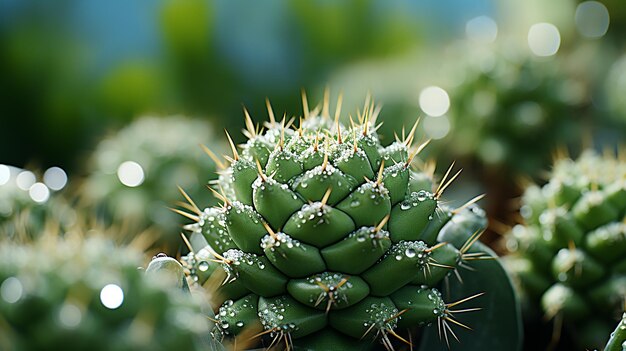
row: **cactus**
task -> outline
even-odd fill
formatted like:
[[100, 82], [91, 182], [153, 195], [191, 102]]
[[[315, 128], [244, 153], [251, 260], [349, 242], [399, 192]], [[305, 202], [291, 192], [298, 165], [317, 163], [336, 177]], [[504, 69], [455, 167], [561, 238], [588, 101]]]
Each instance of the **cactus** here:
[[86, 198], [97, 206], [102, 217], [111, 222], [131, 224], [138, 231], [150, 226], [159, 232], [159, 244], [164, 245], [168, 252], [175, 253], [179, 243], [177, 216], [167, 209], [174, 206], [179, 195], [176, 185], [184, 186], [193, 196], [204, 197], [204, 180], [209, 178], [216, 169], [211, 160], [204, 156], [198, 145], [209, 142], [214, 138], [211, 127], [206, 122], [178, 117], [142, 117], [114, 135], [101, 141], [92, 156], [83, 192]]
[[611, 335], [609, 341], [605, 347], [604, 351], [622, 351], [626, 350], [626, 313], [624, 313], [621, 320], [615, 330]]
[[540, 60], [521, 53], [503, 48], [489, 50], [482, 48], [479, 53], [462, 45], [463, 54], [470, 53], [470, 59], [465, 61], [459, 66], [458, 55], [452, 55], [452, 67], [446, 65], [447, 69], [458, 73], [449, 76], [461, 80], [449, 85], [451, 132], [448, 136], [453, 153], [462, 156], [472, 155], [488, 166], [504, 167], [516, 174], [528, 174], [535, 175], [549, 163], [547, 156], [558, 145], [566, 143], [575, 137], [575, 108], [581, 104], [585, 86], [568, 77], [557, 61]]
[[538, 310], [549, 319], [555, 318], [557, 327], [562, 322], [566, 329], [577, 332], [570, 334], [581, 347], [601, 347], [606, 341], [606, 337], [626, 295], [626, 262], [623, 254], [626, 250], [626, 225], [623, 220], [626, 209], [626, 166], [621, 159], [609, 155], [601, 156], [591, 151], [586, 151], [576, 161], [566, 158], [556, 161], [549, 182], [542, 187], [533, 184], [527, 188], [522, 198], [521, 214], [525, 223], [513, 227], [507, 238], [507, 246], [512, 252], [512, 267], [528, 302], [528, 311]]
[[58, 168], [51, 168], [44, 174], [44, 181], [37, 181], [36, 175], [31, 171], [0, 164], [0, 240], [7, 239], [28, 241], [38, 236], [43, 230], [45, 225], [53, 226], [63, 229], [68, 229], [76, 223], [76, 212], [65, 198], [59, 191], [64, 187], [67, 179], [64, 172]]
[[[367, 349], [376, 346], [392, 349], [398, 344], [412, 343], [413, 334], [407, 330], [423, 330], [422, 349], [437, 350], [454, 338], [461, 340], [460, 349], [518, 349], [519, 340], [516, 302], [508, 279], [497, 262], [477, 240], [486, 225], [485, 213], [473, 204], [479, 197], [456, 209], [448, 208], [440, 196], [455, 178], [450, 167], [438, 186], [434, 187], [431, 175], [412, 168], [412, 161], [425, 144], [411, 148], [414, 129], [406, 139], [383, 148], [375, 131], [376, 110], [370, 102], [349, 129], [339, 122], [340, 101], [333, 121], [329, 115], [329, 105], [327, 96], [323, 106], [310, 111], [304, 97], [304, 115], [297, 128], [285, 120], [277, 122], [269, 105], [270, 121], [262, 133], [246, 113], [247, 141], [239, 150], [231, 141], [232, 159], [217, 186], [228, 191], [213, 191], [224, 205], [202, 210], [190, 199], [187, 216], [196, 220], [185, 228], [192, 232], [187, 242], [192, 253], [182, 259], [193, 281], [213, 288], [214, 301], [220, 303], [214, 335], [220, 335], [227, 340], [245, 335], [237, 340], [252, 338], [257, 345], [270, 348], [278, 343], [304, 350]], [[477, 326], [479, 338], [459, 333], [468, 326], [462, 321], [473, 314], [495, 321], [507, 313], [507, 323]], [[490, 334], [499, 326], [508, 338], [494, 340]], [[466, 272], [463, 267], [483, 267], [492, 273]], [[495, 310], [480, 310], [485, 304], [503, 303]], [[443, 280], [450, 282], [451, 290], [442, 290]], [[467, 281], [463, 286], [457, 283], [455, 274]], [[439, 327], [441, 341], [431, 335]], [[480, 281], [481, 277], [487, 278], [474, 286], [466, 280]]]
[[188, 350], [214, 350], [205, 346], [211, 342], [208, 338], [211, 325], [199, 302], [190, 298], [182, 268], [175, 259], [158, 256], [150, 265], [145, 273], [137, 267], [143, 264], [143, 254], [132, 247], [118, 247], [110, 240], [97, 236], [85, 239], [67, 235], [64, 239], [44, 234], [40, 240], [30, 245], [20, 245], [14, 242], [4, 242], [0, 247], [0, 340], [2, 350], [41, 350], [45, 349], [82, 350], [169, 350], [181, 348]]

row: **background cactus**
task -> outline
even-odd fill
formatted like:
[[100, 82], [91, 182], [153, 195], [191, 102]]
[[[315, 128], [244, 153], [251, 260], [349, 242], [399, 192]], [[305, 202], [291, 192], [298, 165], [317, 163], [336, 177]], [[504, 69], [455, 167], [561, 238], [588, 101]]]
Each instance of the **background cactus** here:
[[[514, 174], [526, 174], [535, 175], [548, 164], [550, 153], [556, 146], [567, 142], [577, 135], [578, 114], [574, 113], [576, 107], [580, 106], [585, 95], [585, 85], [567, 76], [559, 62], [538, 59], [521, 50], [508, 48], [504, 46], [490, 48], [484, 47], [472, 48], [467, 43], [452, 48], [451, 61], [443, 68], [459, 73], [447, 76], [449, 81], [451, 134], [448, 135], [449, 145], [455, 155], [472, 156], [489, 166], [508, 170]], [[460, 52], [471, 58], [462, 62], [456, 59]]]
[[204, 190], [206, 180], [212, 177], [215, 167], [210, 158], [206, 157], [198, 145], [212, 142], [215, 137], [209, 123], [198, 120], [175, 117], [143, 117], [101, 142], [91, 157], [88, 170], [89, 176], [84, 183], [83, 196], [98, 207], [100, 216], [108, 222], [123, 223], [140, 230], [150, 226], [157, 231], [159, 244], [163, 245], [170, 254], [175, 254], [179, 243], [179, 217], [167, 208], [173, 206], [180, 195], [175, 185], [183, 187], [192, 195], [203, 201], [210, 201]]
[[[395, 344], [410, 343], [414, 335], [406, 330], [437, 323], [443, 342], [429, 336], [435, 326], [424, 329], [422, 347], [430, 350], [442, 348], [458, 335], [463, 349], [516, 349], [519, 345], [518, 315], [514, 296], [507, 277], [488, 251], [476, 242], [486, 223], [484, 213], [473, 204], [479, 197], [456, 209], [446, 207], [440, 196], [458, 174], [452, 175], [451, 168], [435, 188], [430, 174], [415, 170], [412, 165], [415, 156], [425, 145], [412, 148], [414, 129], [402, 140], [385, 147], [381, 145], [375, 130], [377, 111], [369, 101], [349, 129], [339, 122], [341, 99], [331, 120], [327, 96], [323, 105], [310, 111], [304, 98], [304, 115], [297, 128], [287, 121], [276, 122], [270, 108], [270, 121], [262, 133], [246, 115], [248, 141], [239, 150], [231, 141], [231, 163], [218, 185], [230, 189], [229, 193], [213, 191], [223, 202], [222, 207], [201, 209], [191, 200], [186, 208], [194, 212], [186, 215], [197, 220], [186, 227], [191, 233], [189, 245], [192, 252], [182, 260], [195, 281], [206, 286], [221, 286], [213, 293], [215, 301], [222, 304], [217, 311], [216, 334], [228, 339], [243, 334], [255, 336], [258, 344], [267, 347], [283, 342], [302, 350], [341, 349], [342, 345], [364, 349], [378, 346], [393, 349]], [[472, 326], [483, 330], [478, 338], [459, 334], [464, 325], [462, 311], [494, 320], [506, 315], [507, 323]], [[495, 272], [484, 285], [467, 284], [460, 288], [453, 275], [480, 280], [481, 272], [464, 273], [462, 268], [478, 263]], [[450, 289], [442, 291], [442, 281], [452, 274]], [[495, 327], [508, 338], [491, 338]], [[480, 306], [491, 306], [501, 302], [497, 309], [480, 310]], [[225, 272], [220, 278], [212, 278], [211, 273], [218, 273]]]
[[76, 212], [65, 197], [59, 191], [66, 187], [67, 177], [62, 169], [56, 167], [50, 168], [44, 174], [44, 179], [38, 181], [37, 176], [31, 171], [0, 164], [0, 240], [9, 238], [15, 240], [18, 236], [28, 240], [38, 237], [46, 224], [61, 228], [68, 229], [75, 224], [77, 217]]
[[[180, 348], [195, 350], [206, 349], [210, 324], [198, 301], [192, 300], [189, 294], [183, 292], [184, 274], [176, 260], [163, 257], [156, 258], [159, 262], [149, 267], [150, 276], [146, 277], [143, 271], [137, 268], [144, 263], [142, 252], [130, 247], [116, 247], [112, 241], [99, 237], [81, 238], [73, 235], [61, 240], [54, 234], [45, 236], [31, 245], [20, 245], [13, 242], [3, 242], [0, 246], [0, 310], [2, 317], [2, 326], [0, 330], [0, 347], [4, 350], [32, 350], [53, 349], [76, 350], [168, 350]], [[171, 266], [165, 270], [163, 260]]]
[[623, 254], [626, 249], [626, 225], [623, 220], [626, 209], [626, 165], [622, 158], [609, 155], [601, 156], [588, 150], [575, 161], [567, 158], [556, 161], [549, 182], [542, 187], [533, 184], [527, 188], [522, 199], [521, 214], [526, 224], [513, 227], [507, 238], [507, 247], [514, 252], [508, 266], [516, 275], [525, 295], [529, 317], [532, 312], [557, 321], [557, 329], [562, 320], [565, 328], [577, 331], [571, 334], [580, 347], [600, 347], [604, 344], [626, 296], [626, 262]]

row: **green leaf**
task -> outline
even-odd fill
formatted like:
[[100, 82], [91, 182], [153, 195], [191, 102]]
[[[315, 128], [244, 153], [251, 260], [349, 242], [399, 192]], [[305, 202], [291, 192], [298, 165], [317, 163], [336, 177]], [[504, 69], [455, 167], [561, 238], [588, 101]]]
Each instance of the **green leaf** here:
[[[480, 311], [457, 314], [455, 318], [464, 324], [469, 326], [474, 330], [467, 330], [449, 323], [460, 340], [460, 344], [449, 334], [450, 348], [446, 346], [445, 340], [440, 340], [436, 325], [430, 325], [424, 332], [419, 350], [427, 351], [449, 351], [462, 350], [466, 351], [499, 350], [515, 351], [521, 349], [523, 333], [521, 315], [517, 297], [510, 280], [498, 259], [484, 260], [472, 261], [470, 265], [475, 271], [460, 268], [460, 273], [463, 283], [459, 282], [454, 276], [450, 277], [449, 287], [444, 287], [443, 295], [445, 300], [451, 302], [465, 298], [481, 292], [486, 293], [455, 308], [459, 309], [481, 307]], [[469, 252], [484, 252], [496, 258], [495, 253], [478, 241]]]

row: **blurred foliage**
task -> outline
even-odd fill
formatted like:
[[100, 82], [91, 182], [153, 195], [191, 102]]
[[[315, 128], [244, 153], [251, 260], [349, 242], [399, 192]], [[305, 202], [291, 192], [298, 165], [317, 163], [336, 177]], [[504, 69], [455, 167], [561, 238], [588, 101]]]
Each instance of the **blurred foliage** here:
[[606, 343], [614, 322], [621, 316], [626, 290], [626, 263], [623, 253], [626, 248], [626, 225], [623, 220], [626, 210], [626, 167], [620, 150], [617, 156], [607, 151], [602, 156], [588, 149], [576, 161], [563, 157], [555, 162], [548, 182], [544, 185], [529, 184], [521, 199], [520, 214], [523, 218], [523, 224], [516, 225], [506, 236], [506, 246], [512, 253], [507, 259], [509, 270], [517, 280], [523, 300], [528, 324], [536, 324], [551, 321], [556, 329], [563, 327], [562, 342], [572, 339], [579, 348], [599, 348]]
[[[209, 118], [232, 130], [243, 126], [239, 107], [243, 102], [257, 115], [264, 109], [263, 97], [268, 96], [278, 105], [295, 112], [299, 102], [298, 94], [292, 93], [300, 88], [321, 85], [336, 67], [366, 58], [390, 55], [410, 49], [421, 43], [422, 25], [410, 15], [417, 10], [400, 0], [388, 6], [373, 0], [354, 0], [340, 3], [319, 0], [309, 2], [284, 0], [255, 5], [239, 1], [164, 0], [148, 5], [82, 3], [66, 0], [52, 4], [43, 0], [22, 2], [10, 1], [0, 8], [4, 20], [0, 27], [0, 74], [3, 78], [0, 94], [0, 114], [2, 118], [0, 157], [4, 162], [20, 165], [35, 159], [44, 164], [59, 164], [71, 170], [76, 169], [81, 150], [107, 127], [119, 127], [139, 115], [152, 112], [162, 114], [180, 113]], [[130, 10], [119, 22], [129, 28], [115, 28], [116, 21], [101, 22], [114, 6]], [[102, 36], [102, 25], [105, 32], [120, 33], [119, 37]], [[136, 7], [140, 8], [145, 17], [140, 23]], [[235, 135], [236, 142], [243, 139]]]
[[30, 245], [7, 243], [0, 244], [0, 310], [2, 317], [2, 327], [0, 331], [0, 347], [4, 350], [35, 350], [52, 349], [75, 350], [168, 350], [180, 348], [187, 350], [207, 350], [208, 334], [211, 324], [202, 310], [201, 302], [172, 285], [168, 275], [153, 273], [147, 275], [139, 269], [143, 264], [143, 253], [135, 247], [118, 247], [110, 240], [95, 235], [85, 238], [79, 233], [59, 239], [54, 232], [40, 234], [43, 239]]
[[[39, 237], [46, 227], [58, 228], [64, 231], [74, 227], [77, 221], [77, 214], [71, 203], [67, 198], [64, 190], [58, 191], [51, 190], [41, 182], [37, 183], [41, 191], [33, 196], [29, 190], [33, 187], [22, 180], [19, 185], [17, 179], [25, 174], [32, 175], [33, 185], [36, 179], [33, 172], [0, 164], [0, 240], [30, 241]], [[24, 185], [29, 185], [25, 190]]]
[[[586, 90], [583, 82], [578, 82], [568, 76], [555, 60], [542, 60], [511, 48], [499, 48], [490, 50], [486, 48], [474, 49], [464, 45], [452, 52], [444, 71], [457, 72], [452, 75], [458, 79], [456, 86], [443, 86], [450, 94], [450, 133], [446, 136], [447, 144], [453, 156], [475, 157], [488, 166], [500, 168], [513, 174], [537, 176], [549, 162], [552, 152], [559, 146], [569, 145], [573, 141], [579, 142], [581, 122], [580, 109], [585, 102]], [[467, 55], [464, 61], [455, 60], [461, 54]]]
[[80, 195], [88, 206], [96, 210], [98, 218], [110, 225], [115, 223], [128, 226], [138, 233], [152, 226], [157, 244], [171, 254], [175, 254], [180, 244], [181, 217], [167, 208], [174, 207], [177, 200], [184, 200], [183, 196], [175, 186], [179, 185], [202, 208], [211, 204], [212, 199], [205, 186], [210, 179], [216, 178], [216, 166], [209, 156], [202, 151], [200, 144], [207, 145], [218, 155], [222, 155], [220, 139], [206, 121], [195, 120], [179, 116], [163, 117], [146, 117], [138, 119], [123, 129], [103, 139], [99, 144], [89, 160], [86, 172], [87, 176], [80, 190]]
[[52, 162], [65, 158], [68, 150], [80, 150], [92, 132], [88, 127], [90, 115], [85, 114], [85, 103], [90, 93], [82, 89], [80, 81], [85, 74], [84, 51], [71, 29], [71, 23], [61, 13], [69, 10], [69, 1], [50, 2], [42, 1], [31, 1], [28, 6], [30, 11], [14, 11], [10, 16], [4, 15], [0, 27], [0, 72], [3, 82], [0, 86], [0, 113], [2, 120], [0, 131], [0, 159], [7, 163], [21, 166], [25, 163], [34, 159]]

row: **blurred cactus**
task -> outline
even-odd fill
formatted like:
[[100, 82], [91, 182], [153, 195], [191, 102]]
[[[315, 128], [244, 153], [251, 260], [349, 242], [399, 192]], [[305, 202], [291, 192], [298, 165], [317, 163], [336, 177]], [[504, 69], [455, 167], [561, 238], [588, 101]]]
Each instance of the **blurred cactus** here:
[[[452, 83], [448, 89], [450, 97], [450, 133], [447, 138], [451, 152], [461, 156], [472, 156], [489, 166], [507, 169], [514, 174], [526, 174], [536, 176], [549, 162], [549, 156], [554, 148], [572, 141], [578, 134], [576, 128], [580, 122], [575, 111], [585, 99], [585, 86], [581, 83], [568, 78], [555, 60], [533, 58], [514, 49], [501, 48], [492, 50], [473, 50], [463, 44], [452, 52], [450, 65], [445, 68]], [[465, 60], [458, 60], [459, 55], [465, 55]]]
[[513, 252], [508, 265], [518, 280], [526, 299], [526, 310], [528, 318], [543, 316], [563, 324], [580, 347], [600, 347], [604, 344], [614, 322], [621, 312], [626, 294], [626, 263], [624, 255], [626, 251], [626, 225], [624, 219], [626, 208], [626, 164], [623, 159], [608, 155], [602, 156], [587, 150], [576, 162], [566, 158], [556, 161], [548, 183], [542, 187], [532, 185], [527, 188], [522, 198], [521, 214], [526, 224], [515, 226], [507, 238], [507, 247]]
[[37, 238], [46, 225], [65, 230], [76, 224], [77, 216], [75, 211], [65, 197], [57, 192], [65, 187], [67, 179], [65, 172], [56, 166], [45, 171], [43, 181], [37, 181], [36, 175], [30, 171], [0, 164], [0, 240], [9, 239], [24, 241]]
[[[0, 313], [2, 317], [2, 327], [0, 331], [0, 347], [4, 350], [171, 350], [175, 349], [194, 350], [219, 350], [211, 347], [208, 332], [211, 325], [206, 315], [200, 311], [202, 306], [176, 285], [184, 277], [181, 266], [168, 268], [169, 274], [161, 274], [163, 264], [154, 265], [147, 276], [137, 267], [143, 264], [142, 253], [132, 247], [118, 248], [109, 240], [95, 236], [85, 239], [78, 236], [67, 236], [63, 239], [44, 234], [42, 239], [30, 245], [21, 245], [6, 242], [0, 245]], [[156, 260], [166, 260], [161, 256]]]
[[209, 143], [213, 144], [215, 140], [214, 131], [207, 122], [179, 117], [144, 117], [101, 141], [90, 159], [87, 178], [83, 188], [83, 196], [98, 209], [99, 216], [105, 219], [105, 223], [127, 224], [139, 231], [149, 226], [156, 230], [158, 243], [165, 246], [171, 254], [175, 253], [179, 243], [179, 217], [167, 208], [173, 207], [180, 195], [178, 185], [199, 201], [210, 203], [205, 190], [206, 183], [214, 176], [215, 166], [209, 157], [203, 153], [200, 144]]

